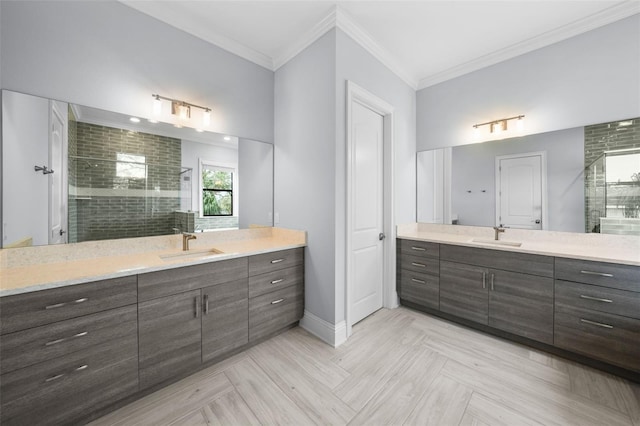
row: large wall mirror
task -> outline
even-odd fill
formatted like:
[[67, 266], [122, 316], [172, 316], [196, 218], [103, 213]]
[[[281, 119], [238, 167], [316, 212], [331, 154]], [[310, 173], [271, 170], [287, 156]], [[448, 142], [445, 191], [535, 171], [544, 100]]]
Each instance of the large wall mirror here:
[[273, 225], [273, 146], [267, 143], [162, 123], [54, 100], [2, 90], [2, 178], [2, 248], [160, 235], [184, 232], [199, 232]]
[[524, 229], [538, 229], [554, 231], [640, 235], [640, 117], [570, 129], [420, 152], [417, 156], [417, 222], [469, 225], [474, 226], [501, 226]]

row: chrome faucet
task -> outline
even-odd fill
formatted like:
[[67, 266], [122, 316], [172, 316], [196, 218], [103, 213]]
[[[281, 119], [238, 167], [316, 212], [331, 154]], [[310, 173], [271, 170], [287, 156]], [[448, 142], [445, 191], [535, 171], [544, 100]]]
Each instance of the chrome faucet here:
[[501, 227], [498, 227], [494, 226], [493, 228], [495, 232], [495, 240], [498, 241], [499, 239], [499, 233], [503, 233], [505, 232], [505, 228]]
[[184, 233], [182, 234], [183, 240], [183, 251], [188, 251], [189, 249], [189, 240], [196, 239], [198, 238], [194, 235], [188, 233]]

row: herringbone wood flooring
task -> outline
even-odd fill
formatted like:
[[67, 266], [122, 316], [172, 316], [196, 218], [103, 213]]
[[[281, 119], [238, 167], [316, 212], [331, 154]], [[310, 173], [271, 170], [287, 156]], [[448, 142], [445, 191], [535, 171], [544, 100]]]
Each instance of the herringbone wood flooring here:
[[404, 308], [379, 311], [355, 326], [353, 335], [345, 344], [334, 350], [300, 328], [296, 328], [122, 408], [96, 421], [91, 425], [244, 425], [263, 424], [384, 425], [388, 424], [433, 425], [625, 425], [640, 426], [640, 386], [622, 379], [555, 356], [478, 332]]

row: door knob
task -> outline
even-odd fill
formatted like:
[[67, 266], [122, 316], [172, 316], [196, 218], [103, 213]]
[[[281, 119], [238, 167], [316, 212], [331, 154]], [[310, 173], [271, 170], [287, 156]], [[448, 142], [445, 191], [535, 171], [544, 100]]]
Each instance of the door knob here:
[[384, 240], [386, 237], [384, 233], [379, 233], [379, 240]]
[[540, 219], [536, 219], [535, 222], [536, 224], [540, 224], [541, 222], [541, 220]]

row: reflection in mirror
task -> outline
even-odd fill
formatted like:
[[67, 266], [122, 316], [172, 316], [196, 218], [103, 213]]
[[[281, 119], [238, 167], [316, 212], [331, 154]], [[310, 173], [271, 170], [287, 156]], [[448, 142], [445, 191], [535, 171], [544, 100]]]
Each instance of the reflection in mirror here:
[[421, 152], [417, 156], [417, 217], [419, 222], [436, 223], [449, 223], [474, 226], [503, 226], [525, 229], [538, 229], [569, 232], [596, 232], [640, 235], [640, 177], [640, 120], [632, 119], [521, 137]]
[[[186, 128], [178, 128], [165, 123], [152, 123], [120, 114], [3, 90], [3, 248], [159, 235], [183, 232], [199, 232], [253, 226], [272, 226], [273, 190], [273, 148], [270, 144]], [[36, 171], [36, 167], [48, 169]]]

